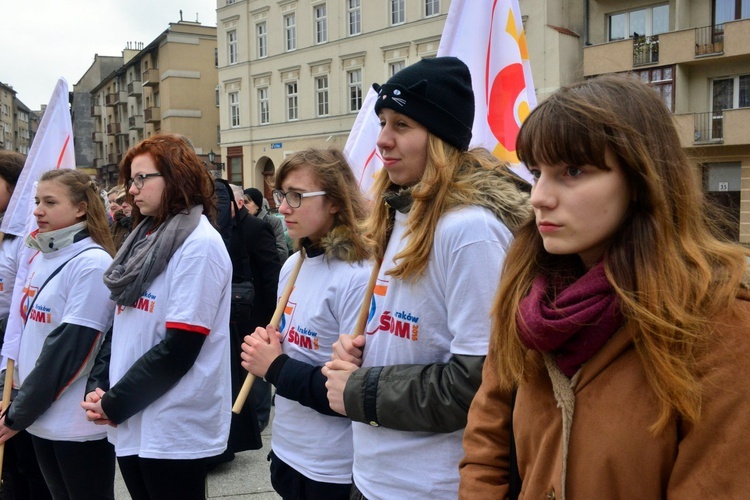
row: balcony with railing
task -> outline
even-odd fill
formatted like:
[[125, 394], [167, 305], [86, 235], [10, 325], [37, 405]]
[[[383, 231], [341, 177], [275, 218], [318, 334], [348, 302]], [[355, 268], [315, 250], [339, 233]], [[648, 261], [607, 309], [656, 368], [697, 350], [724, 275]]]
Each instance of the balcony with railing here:
[[142, 85], [145, 87], [151, 86], [149, 87], [159, 86], [160, 75], [158, 69], [154, 68], [145, 70], [142, 74]]
[[658, 36], [636, 37], [632, 39], [614, 41], [583, 47], [583, 64], [584, 76], [629, 71], [642, 65], [652, 64], [669, 65], [686, 63], [691, 64], [699, 63], [704, 59], [747, 57], [750, 53], [750, 19], [743, 19], [718, 25], [698, 27], [658, 34]]
[[111, 165], [119, 165], [120, 162], [123, 155], [114, 153], [110, 153], [108, 156], [108, 164]]
[[129, 96], [141, 95], [142, 93], [142, 86], [141, 81], [137, 80], [134, 80], [127, 84], [127, 92]]
[[659, 35], [654, 35], [652, 36], [641, 36], [633, 37], [633, 67], [651, 64], [655, 64], [659, 62]]
[[135, 115], [130, 117], [129, 116], [128, 122], [129, 120], [129, 130], [139, 129], [143, 129], [144, 120], [142, 115]]
[[120, 123], [110, 123], [108, 124], [107, 125], [107, 135], [113, 135], [121, 133], [121, 128]]
[[93, 117], [97, 117], [102, 116], [102, 107], [98, 105], [92, 105], [91, 108], [91, 116]]
[[750, 145], [750, 129], [747, 125], [750, 121], [750, 108], [737, 108], [709, 112], [691, 113], [675, 115], [675, 121], [681, 141], [683, 147], [689, 147], [719, 145], [729, 146]]
[[144, 109], [144, 121], [147, 123], [153, 123], [161, 121], [160, 111], [160, 107], [151, 107]]
[[96, 131], [92, 133], [92, 142], [100, 142], [98, 143], [104, 142], [104, 133], [101, 131]]
[[123, 91], [119, 91], [112, 93], [106, 94], [105, 98], [105, 102], [106, 106], [111, 107], [118, 105], [127, 105], [127, 92]]

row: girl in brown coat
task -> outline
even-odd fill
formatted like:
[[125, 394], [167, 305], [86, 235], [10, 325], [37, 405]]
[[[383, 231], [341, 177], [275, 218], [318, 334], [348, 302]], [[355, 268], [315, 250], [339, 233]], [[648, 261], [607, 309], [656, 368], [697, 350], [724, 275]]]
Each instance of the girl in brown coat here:
[[537, 107], [523, 125], [517, 144], [519, 155], [537, 180], [530, 196], [535, 216], [521, 229], [509, 251], [493, 314], [493, 336], [481, 387], [470, 409], [464, 440], [465, 457], [461, 463], [461, 498], [499, 498], [511, 496], [508, 483], [514, 437], [522, 498], [742, 498], [750, 492], [750, 384], [750, 297], [746, 248], [721, 240], [716, 216], [705, 206], [698, 176], [683, 153], [671, 116], [654, 90], [630, 77], [608, 75], [563, 89]]

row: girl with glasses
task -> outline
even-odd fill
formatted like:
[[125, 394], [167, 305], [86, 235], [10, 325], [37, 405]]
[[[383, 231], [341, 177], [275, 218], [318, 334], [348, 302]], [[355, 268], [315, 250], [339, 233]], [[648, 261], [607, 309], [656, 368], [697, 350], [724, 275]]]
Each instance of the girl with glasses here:
[[226, 447], [230, 423], [231, 398], [229, 329], [231, 262], [222, 239], [209, 220], [215, 216], [214, 181], [185, 137], [165, 133], [146, 139], [128, 151], [120, 166], [120, 179], [127, 179], [134, 227], [103, 278], [117, 306], [112, 335], [108, 385], [103, 385], [88, 393], [84, 405], [89, 419], [100, 424], [110, 424], [109, 437], [115, 447], [122, 476], [133, 499], [204, 499], [208, 458], [221, 454]]
[[30, 433], [39, 466], [53, 498], [88, 499], [114, 499], [114, 452], [104, 430], [87, 421], [80, 408], [89, 375], [95, 380], [100, 372], [92, 366], [112, 322], [113, 306], [102, 280], [103, 273], [111, 263], [114, 251], [103, 200], [95, 184], [84, 172], [71, 169], [46, 171], [40, 178], [35, 196], [36, 208], [34, 212], [38, 228], [26, 238], [26, 245], [35, 250], [29, 268], [20, 312], [24, 325], [17, 362], [19, 390], [8, 412], [0, 420], [0, 444], [25, 428]]
[[276, 386], [275, 412], [272, 435], [271, 478], [274, 488], [284, 499], [348, 499], [351, 486], [352, 462], [352, 445], [351, 422], [330, 409], [326, 395], [325, 378], [321, 372], [322, 365], [330, 359], [333, 343], [340, 333], [353, 330], [371, 270], [366, 245], [357, 225], [365, 218], [365, 205], [353, 174], [342, 152], [338, 150], [307, 149], [287, 157], [277, 171], [274, 198], [285, 219], [289, 233], [301, 250], [292, 255], [282, 267], [278, 288], [282, 291], [299, 259], [304, 259], [279, 328], [258, 328], [252, 336], [246, 337], [243, 347], [243, 366], [254, 375], [264, 378]]
[[382, 86], [374, 85], [379, 94], [374, 110], [382, 127], [376, 144], [385, 165], [375, 180], [376, 198], [364, 232], [382, 263], [377, 279], [366, 334], [353, 340], [345, 334], [334, 348], [335, 359], [323, 372], [327, 375], [330, 406], [353, 420], [355, 498], [456, 498], [458, 487], [458, 463], [462, 455], [461, 440], [468, 408], [480, 382], [482, 366], [489, 342], [489, 311], [512, 230], [529, 216], [525, 195], [520, 193], [503, 165], [486, 150], [469, 150], [474, 113], [474, 98], [469, 70], [463, 62], [451, 56], [423, 60], [398, 72]]
[[743, 498], [750, 487], [750, 435], [747, 431], [750, 414], [750, 278], [747, 249], [724, 240], [716, 223], [722, 220], [705, 205], [697, 166], [687, 160], [671, 115], [657, 92], [630, 76], [602, 76], [560, 90], [538, 106], [525, 121], [517, 140], [517, 151], [536, 180], [530, 198], [535, 215], [519, 231], [509, 251], [493, 313], [492, 341], [481, 387], [471, 408], [464, 440], [466, 455], [462, 462], [460, 498], [508, 498], [511, 462], [521, 482], [514, 495], [529, 498]]

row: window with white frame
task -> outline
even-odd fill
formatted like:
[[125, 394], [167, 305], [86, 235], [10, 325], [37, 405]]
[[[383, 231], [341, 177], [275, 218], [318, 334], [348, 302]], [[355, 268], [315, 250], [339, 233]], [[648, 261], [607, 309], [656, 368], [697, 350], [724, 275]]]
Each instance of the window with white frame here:
[[750, 0], [713, 0], [713, 6], [714, 24], [719, 25], [729, 21], [744, 19], [750, 17]]
[[315, 77], [316, 101], [316, 114], [320, 117], [329, 115], [329, 106], [328, 101], [329, 97], [328, 80], [328, 76], [326, 75]]
[[216, 107], [219, 107], [220, 105], [220, 87], [218, 84], [215, 88], [215, 103]]
[[712, 111], [717, 112], [726, 109], [733, 109], [750, 107], [750, 75], [739, 75], [737, 76], [715, 79], [712, 82]]
[[434, 16], [440, 14], [440, 0], [425, 0], [425, 17]]
[[348, 34], [349, 36], [361, 34], [361, 0], [347, 0], [348, 22]]
[[396, 25], [401, 24], [405, 22], [405, 0], [391, 0], [390, 4], [391, 10], [391, 24]]
[[226, 4], [229, 5], [233, 4], [237, 1], [235, 0], [226, 0]]
[[256, 25], [257, 54], [257, 58], [264, 58], [268, 56], [267, 26], [265, 22], [263, 22]]
[[258, 88], [258, 99], [259, 121], [260, 124], [266, 124], [270, 123], [270, 109], [268, 87]]
[[285, 38], [285, 48], [287, 52], [296, 50], [297, 46], [296, 23], [296, 13], [292, 13], [284, 16]]
[[351, 112], [356, 112], [362, 107], [362, 69], [357, 69], [347, 72], [348, 96], [349, 104], [347, 109]]
[[608, 23], [609, 35], [609, 41], [622, 40], [632, 37], [657, 35], [669, 31], [669, 4], [636, 9], [609, 15]]
[[232, 30], [227, 32], [228, 56], [228, 64], [232, 65], [238, 63], [238, 45], [237, 30]]
[[399, 71], [405, 68], [406, 64], [405, 61], [401, 60], [402, 61], [398, 61], [390, 62], [388, 71], [389, 73], [389, 77], [393, 76], [394, 75]]
[[314, 6], [315, 32], [316, 40], [316, 44], [321, 44], [327, 42], [327, 23], [326, 4]]
[[298, 92], [297, 81], [294, 82], [290, 82], [286, 84], [286, 92], [287, 114], [287, 120], [289, 121], [298, 120]]
[[228, 95], [229, 99], [230, 121], [230, 125], [233, 129], [240, 126], [240, 111], [239, 92], [230, 92]]

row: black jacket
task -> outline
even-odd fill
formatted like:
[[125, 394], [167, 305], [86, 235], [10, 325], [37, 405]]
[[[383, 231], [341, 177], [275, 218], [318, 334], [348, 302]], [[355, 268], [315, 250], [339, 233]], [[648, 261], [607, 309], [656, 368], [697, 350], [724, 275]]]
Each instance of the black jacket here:
[[273, 230], [268, 223], [249, 214], [246, 208], [242, 207], [237, 211], [234, 220], [229, 248], [229, 252], [233, 267], [232, 282], [237, 283], [252, 280], [255, 288], [255, 298], [250, 321], [248, 325], [237, 325], [243, 335], [252, 333], [259, 326], [265, 327], [269, 322], [275, 309], [279, 275], [281, 269], [281, 265], [276, 247]]

